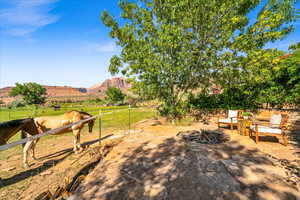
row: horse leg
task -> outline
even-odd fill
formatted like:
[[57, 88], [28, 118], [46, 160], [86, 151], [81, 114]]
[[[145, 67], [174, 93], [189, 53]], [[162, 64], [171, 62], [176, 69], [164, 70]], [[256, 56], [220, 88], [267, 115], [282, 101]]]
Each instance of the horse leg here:
[[28, 141], [25, 145], [23, 149], [23, 164], [24, 168], [28, 168], [28, 151], [31, 149], [34, 142], [35, 141]]
[[39, 140], [39, 138], [35, 140], [34, 139], [33, 144], [31, 148], [31, 157], [34, 159], [32, 160], [37, 160], [37, 158], [35, 156], [35, 151], [36, 145]]
[[75, 129], [74, 131], [73, 129], [74, 141], [74, 151], [75, 153], [79, 153], [82, 149], [80, 145], [80, 129]]
[[79, 149], [79, 151], [83, 151], [82, 150], [80, 139], [81, 135], [80, 134], [80, 130], [78, 131], [77, 140], [77, 149]]

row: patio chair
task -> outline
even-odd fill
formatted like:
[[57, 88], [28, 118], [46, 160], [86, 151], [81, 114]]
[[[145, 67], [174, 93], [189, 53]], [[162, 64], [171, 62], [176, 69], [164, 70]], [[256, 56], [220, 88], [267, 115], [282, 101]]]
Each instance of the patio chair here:
[[238, 119], [240, 116], [241, 111], [237, 110], [228, 110], [227, 117], [228, 118], [221, 118], [223, 119], [218, 118], [218, 128], [220, 128], [220, 125], [223, 124], [230, 125], [231, 130], [233, 130], [233, 126], [237, 126], [238, 120]]
[[262, 136], [272, 136], [279, 137], [281, 136], [284, 142], [284, 144], [286, 147], [288, 142], [287, 139], [286, 134], [285, 132], [288, 119], [288, 115], [284, 114], [273, 114], [271, 117], [269, 122], [253, 122], [253, 126], [252, 124], [250, 128], [251, 135], [252, 137], [252, 133], [255, 133], [255, 142], [258, 143], [259, 141], [259, 137]]

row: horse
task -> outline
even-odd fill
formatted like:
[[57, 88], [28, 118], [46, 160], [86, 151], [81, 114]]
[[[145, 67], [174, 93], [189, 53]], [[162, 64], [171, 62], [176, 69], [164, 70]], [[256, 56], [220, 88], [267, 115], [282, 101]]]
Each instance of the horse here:
[[32, 127], [34, 123], [34, 122], [33, 118], [24, 118], [26, 119], [10, 120], [12, 121], [2, 122], [0, 124], [0, 145], [4, 145], [7, 144], [7, 141], [16, 134], [20, 131], [23, 130], [32, 134], [37, 134], [37, 129], [35, 129]]
[[[21, 138], [24, 139], [26, 134], [24, 133], [26, 133], [31, 136], [39, 133], [37, 128], [34, 122], [34, 119], [32, 118], [28, 118], [24, 119], [21, 119], [4, 122], [0, 123], [0, 145], [4, 145], [7, 144], [7, 141], [16, 134], [20, 131], [21, 131]], [[27, 145], [23, 145], [23, 160], [26, 159], [27, 159], [27, 150], [25, 150], [24, 146], [27, 147], [25, 146]], [[29, 147], [33, 145], [36, 142], [34, 141], [30, 141], [26, 143]], [[34, 151], [32, 150], [31, 154], [34, 159], [36, 159], [34, 155]], [[26, 156], [24, 156], [25, 154], [26, 152]]]
[[[56, 116], [49, 116], [37, 117], [32, 120], [34, 120], [34, 124], [37, 129], [38, 133], [42, 133], [46, 131], [58, 128], [86, 119], [91, 117], [93, 116], [88, 113], [74, 110], [66, 112], [62, 115]], [[94, 119], [87, 122], [77, 124], [72, 126], [72, 127], [64, 129], [54, 135], [66, 133], [72, 131], [74, 136], [74, 147], [73, 149], [75, 153], [78, 153], [82, 151], [82, 148], [80, 142], [80, 134], [82, 127], [83, 129], [84, 124], [88, 123], [89, 133], [92, 133], [92, 130], [94, 125], [95, 119]], [[37, 140], [30, 141], [26, 143], [24, 148], [23, 155], [23, 164], [26, 169], [28, 166], [27, 155], [28, 157], [28, 151], [31, 150], [32, 152], [32, 158], [35, 159], [35, 147], [39, 139], [35, 139]], [[32, 135], [32, 131], [27, 132], [26, 130], [22, 131], [22, 137], [27, 137]]]

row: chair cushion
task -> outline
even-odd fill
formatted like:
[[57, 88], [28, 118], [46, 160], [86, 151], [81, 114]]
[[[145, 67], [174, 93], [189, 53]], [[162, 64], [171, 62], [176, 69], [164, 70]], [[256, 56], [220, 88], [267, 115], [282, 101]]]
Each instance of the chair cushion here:
[[239, 117], [238, 116], [238, 110], [229, 110], [228, 113], [228, 117], [229, 119], [234, 117], [235, 118]]
[[[265, 133], [277, 134], [281, 134], [282, 133], [281, 129], [277, 128], [275, 128], [264, 126], [258, 126], [258, 132]], [[257, 126], [253, 125], [249, 128], [251, 128], [251, 130], [255, 132], [256, 131], [256, 127]]]
[[281, 114], [276, 114], [272, 115], [270, 119], [270, 123], [272, 128], [279, 128], [280, 126], [280, 125], [282, 118]]
[[[224, 123], [231, 123], [231, 119], [227, 118], [228, 119], [219, 119], [219, 122]], [[233, 123], [237, 123], [237, 119], [235, 118], [233, 118], [232, 121]]]

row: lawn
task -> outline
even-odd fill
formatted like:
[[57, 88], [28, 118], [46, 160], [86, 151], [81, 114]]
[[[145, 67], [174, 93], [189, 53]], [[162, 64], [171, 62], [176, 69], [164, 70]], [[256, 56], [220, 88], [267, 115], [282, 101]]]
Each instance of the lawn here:
[[[10, 110], [8, 109], [1, 109], [0, 116], [0, 122], [6, 121], [10, 118], [11, 119], [18, 119], [25, 118], [33, 116], [33, 112], [36, 116], [59, 115], [70, 110], [79, 110], [87, 112], [93, 115], [98, 115], [101, 109], [102, 117], [102, 130], [104, 131], [108, 129], [113, 130], [121, 130], [128, 131], [130, 126], [130, 129], [134, 129], [134, 123], [144, 119], [149, 118], [156, 116], [156, 111], [151, 108], [130, 108], [130, 113], [127, 106], [101, 107], [83, 107], [75, 106], [73, 107], [65, 107], [58, 111], [54, 111], [53, 109], [49, 108], [44, 108], [33, 110], [32, 109], [20, 108]], [[11, 156], [21, 152], [21, 146], [17, 146], [9, 149], [0, 153], [0, 160], [6, 159]], [[42, 140], [51, 140], [61, 136], [59, 135], [50, 135], [42, 138]], [[94, 127], [93, 132], [98, 133], [99, 129], [99, 118], [97, 118]], [[9, 143], [20, 139], [20, 134], [17, 134], [9, 140]], [[83, 134], [88, 131], [86, 125], [83, 130]], [[72, 133], [68, 133], [66, 134], [72, 135]]]
[[32, 106], [16, 108], [12, 109], [4, 108], [0, 108], [0, 122], [17, 119], [32, 117], [55, 115], [59, 115], [71, 110], [76, 110], [80, 111], [89, 112], [90, 114], [94, 114], [99, 113], [99, 110], [102, 110], [102, 112], [106, 112], [117, 109], [121, 109], [128, 108], [128, 106], [112, 106], [108, 107], [90, 106], [75, 105], [77, 104], [73, 105], [70, 105], [62, 107], [61, 109], [57, 111], [53, 110], [53, 108], [45, 107], [36, 108]]

